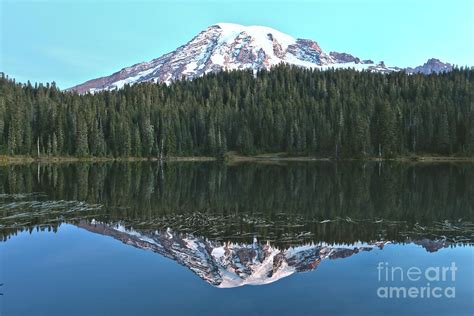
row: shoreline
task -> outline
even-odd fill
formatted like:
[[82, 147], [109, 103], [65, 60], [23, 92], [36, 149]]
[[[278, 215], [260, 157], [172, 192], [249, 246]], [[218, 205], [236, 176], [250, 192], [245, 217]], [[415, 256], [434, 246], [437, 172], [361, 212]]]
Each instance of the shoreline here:
[[[222, 162], [230, 163], [253, 162], [319, 162], [323, 161], [328, 162], [346, 162], [350, 161], [371, 162], [382, 162], [389, 161], [419, 163], [474, 163], [474, 157], [462, 156], [464, 157], [440, 156], [405, 156], [393, 158], [385, 158], [371, 157], [358, 159], [356, 158], [346, 158], [337, 160], [327, 157], [293, 156], [283, 156], [280, 154], [266, 154], [251, 156], [246, 156], [233, 154], [227, 157]], [[102, 162], [159, 162], [160, 158], [154, 157], [84, 157], [84, 158], [64, 156], [48, 156], [40, 157], [18, 156], [0, 156], [0, 165], [26, 164], [33, 163], [66, 163], [89, 162], [93, 163]], [[196, 156], [171, 156], [163, 159], [164, 162], [194, 162], [217, 161], [216, 157]]]

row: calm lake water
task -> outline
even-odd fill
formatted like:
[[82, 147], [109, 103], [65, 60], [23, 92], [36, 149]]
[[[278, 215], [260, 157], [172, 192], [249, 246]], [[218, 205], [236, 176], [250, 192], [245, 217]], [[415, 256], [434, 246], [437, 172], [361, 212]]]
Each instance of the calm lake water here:
[[177, 162], [161, 165], [157, 163], [123, 163], [32, 165], [1, 166], [0, 171], [0, 309], [2, 315], [351, 315], [474, 315], [474, 164], [353, 163], [306, 162], [302, 163], [248, 163], [229, 165], [218, 163]]

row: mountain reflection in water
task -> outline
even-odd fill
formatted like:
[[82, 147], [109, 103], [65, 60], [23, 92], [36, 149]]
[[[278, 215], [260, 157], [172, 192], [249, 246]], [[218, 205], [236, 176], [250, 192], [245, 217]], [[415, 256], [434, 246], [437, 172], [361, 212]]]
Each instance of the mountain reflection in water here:
[[[383, 241], [368, 243], [338, 244], [310, 243], [284, 248], [276, 247], [269, 242], [261, 244], [256, 238], [252, 243], [221, 242], [215, 241], [185, 233], [179, 233], [172, 230], [142, 232], [126, 228], [120, 224], [109, 225], [92, 220], [91, 222], [82, 221], [76, 225], [91, 232], [113, 237], [128, 245], [158, 253], [188, 268], [208, 283], [220, 288], [228, 288], [246, 285], [261, 285], [271, 283], [297, 272], [304, 272], [316, 269], [322, 260], [345, 258], [364, 251], [370, 251], [376, 248], [382, 249], [389, 242]], [[408, 241], [423, 246], [427, 251], [432, 252], [444, 247], [448, 247], [449, 243], [443, 240], [426, 240]]]
[[474, 238], [473, 212], [474, 202], [474, 167], [470, 164], [442, 164], [438, 165], [403, 163], [334, 163], [324, 162], [269, 164], [173, 163], [164, 164], [144, 163], [83, 163], [48, 165], [24, 165], [0, 167], [0, 234], [7, 243], [10, 237], [20, 231], [38, 229], [56, 230], [61, 223], [70, 223], [94, 233], [110, 236], [129, 245], [161, 254], [187, 267], [208, 283], [218, 287], [267, 284], [297, 272], [313, 270], [324, 260], [342, 258], [384, 247], [388, 243], [419, 244], [429, 252], [459, 245], [472, 245]]

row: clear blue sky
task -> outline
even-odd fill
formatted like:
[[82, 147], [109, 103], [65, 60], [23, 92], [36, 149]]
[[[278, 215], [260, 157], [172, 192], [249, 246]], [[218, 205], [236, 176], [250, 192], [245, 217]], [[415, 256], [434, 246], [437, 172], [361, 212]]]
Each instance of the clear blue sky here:
[[56, 81], [60, 88], [66, 88], [90, 79], [110, 74], [124, 67], [158, 57], [185, 43], [204, 28], [218, 22], [229, 22], [247, 25], [263, 25], [272, 27], [296, 37], [315, 39], [325, 51], [344, 51], [365, 59], [384, 60], [388, 65], [413, 66], [421, 64], [431, 57], [459, 65], [474, 65], [474, 0], [372, 0], [258, 1], [233, 1], [229, 0], [211, 1], [176, 1], [72, 0], [0, 0], [1, 22], [0, 70], [19, 81], [45, 82]]

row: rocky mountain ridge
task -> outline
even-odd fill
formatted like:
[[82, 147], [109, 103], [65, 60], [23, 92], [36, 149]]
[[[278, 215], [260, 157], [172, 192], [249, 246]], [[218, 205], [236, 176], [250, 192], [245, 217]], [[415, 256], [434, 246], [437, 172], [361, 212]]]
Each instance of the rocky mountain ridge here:
[[[326, 70], [326, 69], [351, 68], [382, 73], [387, 73], [404, 70], [403, 68], [386, 66], [383, 61], [376, 63], [369, 59], [363, 60], [350, 54], [333, 51], [329, 53], [324, 52], [315, 40], [295, 38], [271, 28], [262, 26], [245, 26], [228, 23], [218, 23], [207, 28], [198, 34], [186, 44], [169, 53], [148, 62], [143, 62], [122, 69], [109, 76], [94, 79], [73, 87], [67, 90], [81, 93], [120, 89], [125, 85], [143, 82], [157, 82], [169, 84], [182, 78], [190, 80], [208, 73], [226, 70], [251, 69], [256, 72], [262, 69], [268, 69], [280, 63], [284, 63], [307, 68]], [[450, 71], [453, 67], [436, 59], [430, 59], [427, 63], [418, 67], [404, 69], [409, 73], [421, 73], [428, 74], [434, 72]]]

